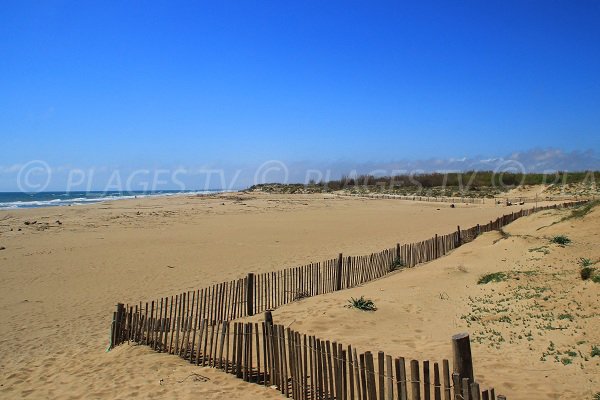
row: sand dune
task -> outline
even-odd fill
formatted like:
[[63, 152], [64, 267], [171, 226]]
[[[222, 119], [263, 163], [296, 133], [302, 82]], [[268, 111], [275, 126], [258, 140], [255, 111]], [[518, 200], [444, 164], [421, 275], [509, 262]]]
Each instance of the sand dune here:
[[[500, 392], [514, 399], [591, 399], [600, 387], [600, 356], [591, 357], [591, 347], [600, 345], [600, 284], [581, 280], [579, 273], [579, 257], [600, 260], [600, 252], [596, 246], [600, 232], [600, 209], [582, 220], [573, 220], [551, 225], [571, 211], [549, 211], [521, 219], [504, 229], [505, 234], [490, 232], [443, 258], [356, 288], [303, 300], [273, 311], [274, 321], [303, 332], [339, 342], [354, 344], [360, 351], [377, 350], [407, 358], [439, 360], [452, 357], [450, 339], [453, 334], [465, 331], [471, 333], [476, 378], [483, 387], [494, 386]], [[377, 312], [366, 312], [345, 308], [348, 299], [362, 296], [372, 299], [378, 308]], [[506, 282], [477, 285], [481, 275], [503, 271], [509, 276]], [[559, 234], [566, 234], [574, 243], [564, 247], [549, 243], [549, 238]]]
[[[119, 201], [99, 205], [0, 212], [0, 262], [0, 316], [4, 322], [0, 330], [2, 380], [0, 394], [4, 398], [192, 398], [280, 398], [274, 391], [242, 382], [219, 372], [187, 365], [176, 357], [156, 354], [143, 347], [122, 346], [106, 354], [111, 312], [116, 302], [145, 300], [242, 276], [249, 271], [260, 272], [321, 260], [339, 254], [365, 254], [401, 242], [410, 242], [488, 220], [507, 212], [507, 208], [494, 205], [460, 205], [452, 210], [449, 205], [388, 200], [342, 199], [324, 195], [291, 196], [230, 194], [210, 197], [181, 197]], [[535, 254], [527, 250], [545, 239], [518, 235], [494, 243], [498, 235], [488, 234], [444, 259], [350, 291], [309, 299], [276, 311], [275, 317], [301, 329], [362, 347], [422, 358], [428, 354], [445, 355], [450, 349], [448, 342], [450, 335], [466, 328], [474, 333], [486, 327], [474, 324], [469, 328], [461, 317], [473, 310], [466, 296], [484, 296], [495, 287], [475, 285], [476, 276], [486, 271], [515, 268], [518, 263], [551, 263], [563, 259], [569, 262], [569, 271], [576, 269], [576, 257], [586, 252], [598, 259], [591, 244], [599, 234], [593, 223], [581, 228], [571, 228], [570, 223], [544, 228], [533, 235], [549, 234], [555, 229], [573, 230], [574, 245], [539, 256], [540, 260], [527, 260]], [[482, 381], [504, 388], [515, 399], [539, 386], [549, 397], [566, 389], [568, 395], [588, 394], [598, 382], [590, 382], [598, 367], [598, 358], [566, 366], [550, 362], [539, 364], [539, 347], [547, 342], [537, 339], [526, 343], [520, 341], [487, 350], [488, 343], [475, 344], [476, 370]], [[367, 293], [381, 309], [372, 315], [343, 308], [345, 298]], [[549, 224], [558, 217], [551, 213], [518, 220], [508, 231], [528, 232], [532, 226]], [[574, 321], [581, 327], [573, 337], [588, 336], [582, 350], [598, 339], [590, 328], [598, 323], [597, 317]], [[573, 281], [581, 286], [571, 295], [591, 297], [590, 310], [597, 310], [597, 285]], [[548, 371], [518, 373], [522, 366]], [[508, 353], [503, 346], [511, 345], [518, 351]], [[512, 280], [495, 286], [506, 289]], [[347, 324], [349, 318], [364, 324]]]

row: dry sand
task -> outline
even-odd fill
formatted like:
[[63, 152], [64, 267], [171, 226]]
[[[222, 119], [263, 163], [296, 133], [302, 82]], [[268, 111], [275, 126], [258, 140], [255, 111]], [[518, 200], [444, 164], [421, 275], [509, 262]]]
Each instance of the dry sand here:
[[[504, 229], [504, 233], [490, 232], [436, 261], [397, 273], [361, 287], [303, 300], [273, 311], [274, 320], [298, 331], [357, 347], [359, 351], [384, 351], [395, 356], [436, 361], [451, 357], [451, 335], [465, 331], [471, 334], [475, 374], [483, 388], [492, 386], [512, 399], [593, 399], [593, 395], [600, 391], [600, 354], [591, 357], [592, 346], [600, 346], [600, 283], [582, 281], [579, 274], [581, 257], [600, 261], [600, 208], [581, 220], [571, 220], [552, 225], [571, 211], [548, 211], [518, 220]], [[348, 299], [362, 296], [372, 299], [378, 309], [375, 313], [345, 308]], [[481, 275], [504, 271], [508, 280], [498, 283], [476, 284]], [[549, 239], [556, 235], [567, 235], [573, 242], [566, 246], [551, 244]]]
[[[350, 199], [321, 195], [232, 194], [210, 197], [180, 197], [126, 200], [90, 206], [0, 211], [0, 261], [0, 348], [1, 398], [249, 398], [281, 398], [274, 391], [240, 381], [218, 371], [192, 366], [173, 356], [156, 354], [141, 346], [122, 346], [106, 354], [111, 313], [116, 302], [146, 300], [239, 277], [250, 271], [261, 272], [333, 257], [340, 252], [350, 255], [370, 253], [395, 244], [416, 241], [463, 226], [488, 221], [512, 209], [493, 205], [460, 205], [452, 210], [448, 204], [420, 203], [392, 200]], [[534, 237], [513, 236], [495, 243], [498, 234], [490, 234], [438, 261], [356, 289], [299, 302], [274, 312], [279, 322], [293, 323], [297, 329], [364, 348], [424, 359], [448, 356], [450, 334], [467, 329], [474, 335], [492, 326], [504, 333], [506, 341], [491, 349], [486, 338], [474, 343], [476, 374], [484, 384], [493, 384], [515, 398], [574, 398], [598, 389], [598, 381], [590, 381], [598, 369], [598, 357], [581, 363], [577, 356], [571, 365], [538, 360], [551, 335], [559, 350], [585, 339], [577, 348], [588, 352], [592, 343], [598, 344], [598, 284], [574, 280], [578, 255], [597, 259], [598, 215], [581, 229], [563, 224], [533, 232]], [[459, 317], [474, 312], [468, 299], [511, 292], [514, 281], [476, 286], [477, 276], [486, 271], [524, 269], [526, 263], [545, 272], [527, 278], [547, 280], [545, 265], [572, 275], [557, 275], [556, 292], [569, 290], [565, 303], [571, 296], [581, 303], [582, 312], [595, 316], [567, 321], [572, 330], [544, 331], [532, 341], [517, 339], [509, 343], [510, 324], [469, 322]], [[575, 239], [572, 246], [551, 249], [549, 255], [527, 250], [546, 240], [538, 238], [560, 228]], [[363, 294], [373, 297], [380, 309], [371, 315], [342, 307], [348, 297]], [[507, 231], [526, 232], [558, 218], [551, 212], [517, 221]], [[511, 302], [518, 316], [520, 302]]]

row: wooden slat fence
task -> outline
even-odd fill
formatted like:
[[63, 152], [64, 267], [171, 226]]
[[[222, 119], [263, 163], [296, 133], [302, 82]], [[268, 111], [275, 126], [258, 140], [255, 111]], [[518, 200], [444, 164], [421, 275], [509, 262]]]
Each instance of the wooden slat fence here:
[[[188, 362], [201, 366], [216, 368], [246, 381], [274, 388], [287, 397], [304, 400], [330, 399], [389, 400], [423, 400], [496, 399], [493, 388], [481, 390], [476, 382], [469, 382], [468, 378], [461, 379], [458, 373], [452, 372], [451, 363], [446, 359], [436, 362], [411, 360], [379, 352], [359, 352], [352, 346], [300, 333], [284, 326], [265, 323], [199, 320], [197, 324], [189, 323], [181, 324], [175, 332], [163, 328], [169, 325], [163, 316], [149, 324], [136, 320], [126, 339], [147, 345], [157, 351], [177, 355]], [[194, 313], [190, 311], [184, 319], [193, 318]]]
[[485, 203], [486, 199], [481, 197], [458, 197], [436, 196], [419, 196], [401, 195], [381, 193], [336, 193], [336, 196], [356, 197], [382, 199], [391, 199], [412, 201], [429, 202], [454, 203], [483, 204]]
[[401, 245], [368, 255], [346, 257], [341, 254], [336, 258], [299, 267], [289, 268], [273, 272], [250, 274], [244, 278], [217, 284], [204, 288], [125, 307], [114, 312], [110, 348], [122, 343], [134, 320], [147, 322], [151, 325], [162, 319], [166, 329], [174, 332], [180, 326], [194, 325], [194, 321], [182, 317], [191, 309], [195, 310], [197, 321], [228, 321], [273, 309], [300, 299], [350, 288], [378, 279], [401, 268], [409, 268], [438, 258], [485, 232], [499, 229], [517, 219], [535, 212], [555, 208], [580, 206], [586, 201], [580, 201], [521, 210], [505, 215], [483, 225], [479, 224], [463, 231], [459, 226], [455, 232], [444, 235], [436, 235], [430, 239], [419, 242]]
[[536, 197], [497, 197], [488, 199], [481, 197], [460, 197], [432, 196], [402, 195], [383, 193], [336, 193], [336, 196], [343, 197], [352, 197], [382, 199], [391, 199], [413, 201], [426, 202], [476, 204], [494, 203], [501, 204], [505, 204], [509, 203], [513, 205], [520, 205], [520, 203], [557, 202], [577, 202], [581, 200], [581, 196], [576, 196], [558, 195], [554, 196], [548, 195]]
[[[133, 305], [118, 304], [113, 316], [110, 348], [128, 341], [147, 345], [158, 351], [178, 355], [198, 364], [219, 368], [249, 380], [276, 386], [285, 394], [297, 399], [430, 399], [442, 399], [436, 393], [444, 394], [445, 399], [479, 399], [480, 397], [461, 397], [453, 390], [461, 386], [464, 394], [477, 383], [452, 382], [452, 397], [445, 396], [447, 387], [435, 383], [441, 379], [445, 381], [448, 375], [444, 369], [439, 376], [440, 364], [423, 364], [421, 374], [418, 361], [410, 360], [410, 379], [406, 381], [404, 359], [377, 358], [378, 363], [374, 364], [373, 355], [367, 352], [358, 357], [352, 348], [332, 347], [330, 343], [276, 326], [269, 327], [232, 322], [233, 320], [276, 308], [299, 299], [354, 287], [380, 278], [398, 269], [407, 268], [436, 259], [485, 232], [497, 230], [519, 218], [542, 210], [583, 205], [585, 200], [523, 210], [502, 216], [484, 225], [477, 225], [465, 230], [458, 228], [454, 232], [415, 243], [401, 245], [368, 255], [344, 257], [341, 253], [337, 258], [279, 271], [258, 274], [196, 290]], [[481, 398], [495, 399], [490, 392], [480, 392]], [[393, 392], [394, 386], [398, 397], [388, 396], [385, 391]], [[434, 376], [432, 385], [429, 372], [432, 367]], [[410, 396], [404, 395], [404, 388], [409, 388]], [[251, 339], [252, 335], [257, 339], [254, 345]]]

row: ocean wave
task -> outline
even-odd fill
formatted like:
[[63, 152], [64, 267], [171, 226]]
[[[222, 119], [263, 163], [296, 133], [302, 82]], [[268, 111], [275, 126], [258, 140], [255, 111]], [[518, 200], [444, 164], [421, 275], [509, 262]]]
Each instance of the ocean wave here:
[[[34, 208], [64, 206], [73, 206], [98, 203], [108, 201], [153, 197], [160, 197], [184, 195], [198, 195], [213, 194], [234, 191], [232, 190], [201, 190], [197, 191], [175, 192], [163, 192], [141, 193], [128, 194], [100, 193], [87, 197], [64, 198], [71, 193], [60, 193], [52, 194], [53, 198], [41, 200], [20, 200], [0, 202], [0, 210]], [[48, 193], [40, 193], [39, 196], [48, 196]], [[3, 194], [0, 193], [0, 200]]]

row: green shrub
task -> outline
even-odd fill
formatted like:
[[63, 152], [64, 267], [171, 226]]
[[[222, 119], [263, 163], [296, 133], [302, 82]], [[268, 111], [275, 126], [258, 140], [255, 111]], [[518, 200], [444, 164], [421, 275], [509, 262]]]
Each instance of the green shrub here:
[[590, 267], [585, 267], [580, 269], [580, 275], [582, 280], [587, 280], [591, 278], [593, 274], [594, 270], [594, 268]]
[[596, 356], [600, 357], [600, 347], [595, 345], [593, 347], [592, 345], [591, 356], [592, 357], [596, 357]]
[[574, 318], [573, 317], [571, 314], [560, 314], [558, 317], [559, 320], [566, 320], [573, 321]]
[[505, 281], [509, 278], [508, 277], [505, 273], [501, 272], [497, 272], [493, 273], [484, 275], [479, 279], [477, 283], [480, 284], [486, 284], [492, 282], [500, 282]]
[[555, 236], [550, 240], [552, 244], [553, 243], [561, 245], [566, 245], [570, 243], [571, 243], [571, 241], [567, 236], [563, 235], [558, 235], [556, 236]]
[[369, 299], [365, 299], [363, 295], [361, 297], [357, 299], [352, 297], [349, 301], [348, 299], [349, 304], [345, 307], [351, 308], [355, 308], [364, 311], [376, 311], [377, 309], [373, 301]]

